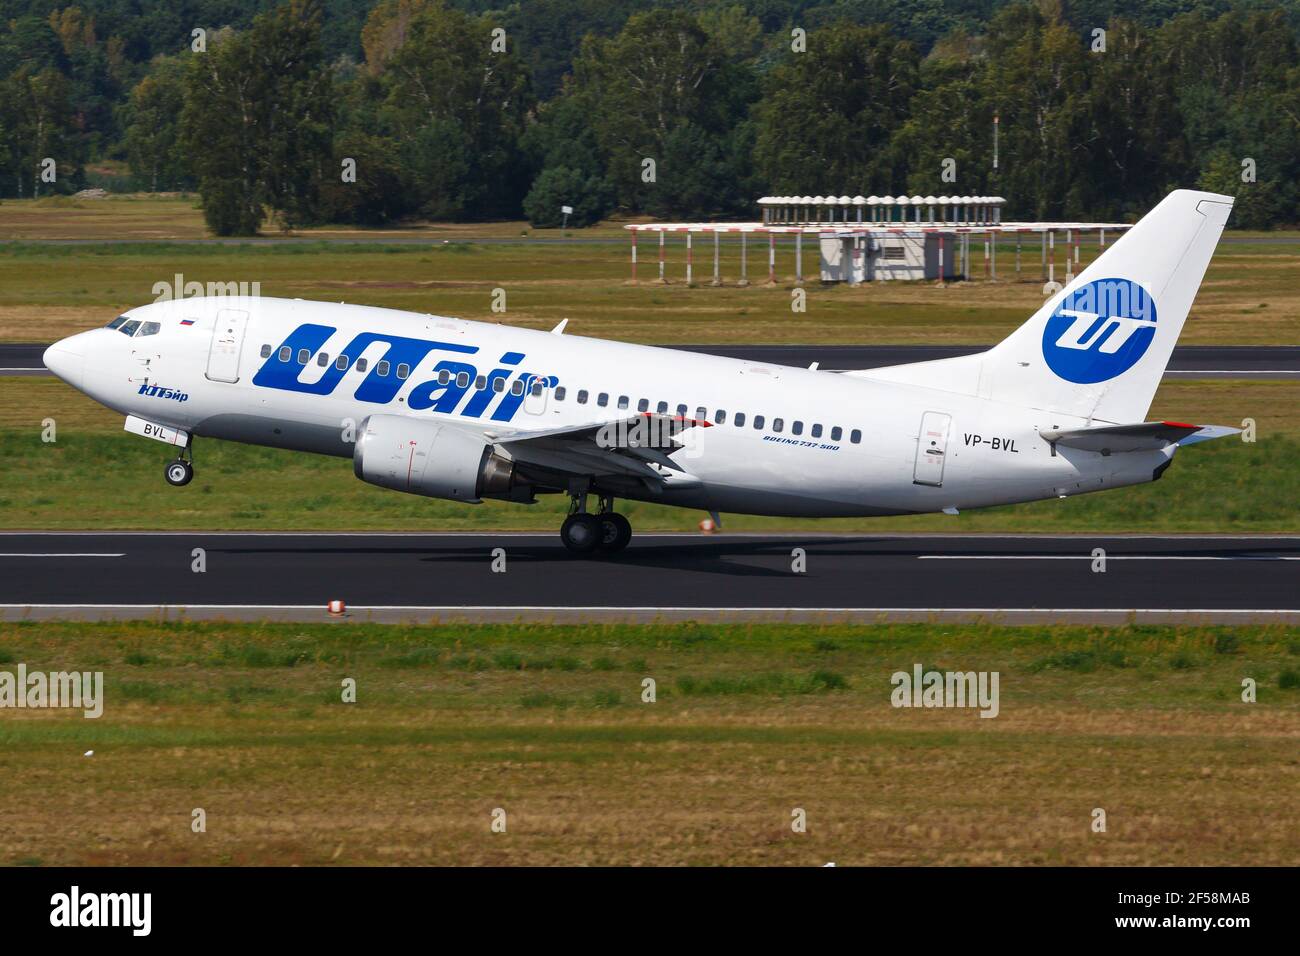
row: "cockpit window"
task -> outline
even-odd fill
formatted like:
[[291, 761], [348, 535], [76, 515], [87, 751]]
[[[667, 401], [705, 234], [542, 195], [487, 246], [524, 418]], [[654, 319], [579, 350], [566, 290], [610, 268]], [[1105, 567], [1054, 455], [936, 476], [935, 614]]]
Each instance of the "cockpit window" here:
[[118, 316], [107, 324], [106, 328], [112, 329], [116, 329], [126, 321], [126, 316]]
[[129, 337], [134, 335], [142, 323], [138, 320], [129, 320], [119, 327], [118, 330]]
[[160, 323], [155, 321], [147, 321], [142, 324], [137, 334], [137, 337], [149, 336], [157, 334], [161, 328]]

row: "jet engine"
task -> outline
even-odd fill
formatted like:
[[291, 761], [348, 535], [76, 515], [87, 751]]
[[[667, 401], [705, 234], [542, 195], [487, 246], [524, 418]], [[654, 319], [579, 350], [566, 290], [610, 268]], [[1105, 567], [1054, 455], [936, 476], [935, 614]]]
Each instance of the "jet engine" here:
[[514, 462], [500, 454], [482, 437], [443, 423], [390, 415], [371, 415], [361, 423], [353, 454], [355, 475], [363, 481], [390, 489], [433, 497], [475, 503], [482, 497], [510, 497], [514, 479]]

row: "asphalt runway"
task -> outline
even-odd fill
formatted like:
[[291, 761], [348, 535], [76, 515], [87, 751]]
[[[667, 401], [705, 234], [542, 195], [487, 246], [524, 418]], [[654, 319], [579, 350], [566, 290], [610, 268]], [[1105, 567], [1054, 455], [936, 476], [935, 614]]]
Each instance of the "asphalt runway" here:
[[[586, 621], [655, 619], [841, 621], [992, 619], [1009, 622], [1109, 622], [1300, 623], [1300, 536], [1034, 536], [649, 534], [638, 536], [626, 552], [611, 559], [576, 558], [565, 551], [555, 534], [441, 534], [0, 532], [0, 619], [229, 619], [330, 620], [326, 607], [330, 599], [344, 600], [352, 621]], [[806, 571], [793, 570], [795, 548], [805, 549]], [[205, 572], [192, 569], [195, 548], [204, 549]], [[494, 548], [504, 551], [505, 572], [493, 571]], [[1105, 572], [1094, 571], [1095, 548], [1105, 550]]]
[[[871, 368], [937, 359], [980, 352], [989, 346], [931, 346], [741, 345], [735, 346], [685, 345], [669, 347], [779, 365], [806, 367], [816, 360], [822, 369], [830, 371]], [[1175, 348], [1165, 378], [1253, 378], [1268, 379], [1300, 377], [1300, 346], [1188, 346]], [[0, 344], [0, 375], [49, 375], [42, 362], [46, 344]]]

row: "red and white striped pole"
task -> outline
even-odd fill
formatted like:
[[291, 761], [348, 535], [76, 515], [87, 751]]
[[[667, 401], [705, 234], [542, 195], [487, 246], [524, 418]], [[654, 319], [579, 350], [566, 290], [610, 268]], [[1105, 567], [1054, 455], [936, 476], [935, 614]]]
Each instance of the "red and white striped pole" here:
[[692, 284], [693, 262], [693, 237], [691, 232], [687, 231], [686, 235], [687, 253], [686, 276], [686, 283], [689, 288]]

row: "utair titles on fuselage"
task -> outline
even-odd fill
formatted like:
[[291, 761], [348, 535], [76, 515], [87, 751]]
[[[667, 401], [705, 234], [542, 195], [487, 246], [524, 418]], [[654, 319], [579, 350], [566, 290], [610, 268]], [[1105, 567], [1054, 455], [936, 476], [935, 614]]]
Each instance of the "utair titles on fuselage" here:
[[455, 319], [367, 307], [258, 297], [204, 297], [152, 303], [49, 347], [45, 364], [64, 380], [126, 416], [126, 430], [179, 448], [166, 470], [168, 482], [185, 486], [193, 476], [192, 449], [196, 435], [352, 458], [357, 477], [383, 488], [472, 503], [488, 498], [527, 503], [549, 493], [572, 499], [561, 540], [574, 552], [618, 552], [632, 537], [629, 522], [614, 509], [618, 497], [720, 512], [819, 517], [937, 512], [1066, 496], [1151, 481], [1163, 474], [1180, 445], [1227, 433], [1229, 429], [1144, 419], [1232, 204], [1231, 197], [1177, 190], [1002, 342], [986, 352], [931, 362], [836, 373], [586, 338]]

